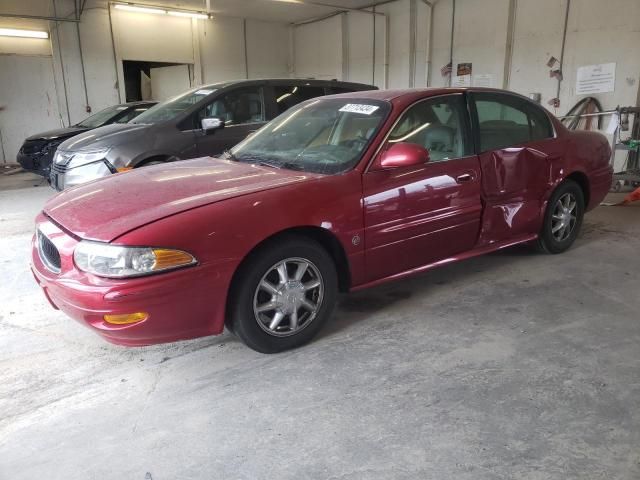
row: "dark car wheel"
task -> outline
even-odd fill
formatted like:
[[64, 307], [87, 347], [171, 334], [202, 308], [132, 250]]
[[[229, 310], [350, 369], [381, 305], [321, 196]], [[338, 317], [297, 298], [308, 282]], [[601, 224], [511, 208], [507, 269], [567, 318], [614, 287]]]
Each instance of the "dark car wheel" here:
[[318, 332], [331, 314], [335, 305], [337, 293], [337, 273], [332, 259], [323, 247], [314, 241], [299, 237], [289, 237], [266, 247], [242, 266], [229, 306], [229, 328], [250, 348], [263, 353], [274, 353], [297, 347], [311, 340]]
[[584, 213], [584, 195], [580, 186], [572, 180], [566, 180], [556, 188], [548, 203], [543, 226], [537, 242], [538, 249], [546, 253], [558, 254], [563, 252], [571, 246], [577, 237], [582, 224]]

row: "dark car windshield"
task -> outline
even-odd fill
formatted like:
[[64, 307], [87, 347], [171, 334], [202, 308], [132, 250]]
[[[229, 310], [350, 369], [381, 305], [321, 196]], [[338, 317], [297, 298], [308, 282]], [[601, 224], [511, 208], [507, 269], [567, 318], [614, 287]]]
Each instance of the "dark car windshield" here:
[[174, 118], [216, 90], [212, 88], [200, 88], [175, 97], [174, 97], [151, 108], [140, 115], [130, 123], [143, 124], [152, 124], [159, 123], [170, 120]]
[[333, 98], [311, 100], [294, 107], [282, 114], [228, 152], [227, 156], [238, 161], [265, 164], [275, 167], [326, 174], [334, 174], [347, 171], [357, 164], [369, 142], [379, 129], [390, 109], [390, 105], [385, 102], [367, 99]]
[[113, 118], [129, 108], [128, 106], [124, 105], [116, 105], [105, 109], [100, 111], [77, 124], [77, 126], [88, 128], [96, 128], [108, 124]]

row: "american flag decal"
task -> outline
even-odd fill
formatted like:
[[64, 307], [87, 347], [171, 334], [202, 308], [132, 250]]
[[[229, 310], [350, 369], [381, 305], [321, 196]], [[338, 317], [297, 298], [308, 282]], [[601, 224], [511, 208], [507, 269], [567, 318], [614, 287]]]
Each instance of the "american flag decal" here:
[[451, 75], [452, 69], [452, 64], [450, 61], [449, 63], [442, 67], [441, 68], [441, 76], [445, 77], [446, 76]]

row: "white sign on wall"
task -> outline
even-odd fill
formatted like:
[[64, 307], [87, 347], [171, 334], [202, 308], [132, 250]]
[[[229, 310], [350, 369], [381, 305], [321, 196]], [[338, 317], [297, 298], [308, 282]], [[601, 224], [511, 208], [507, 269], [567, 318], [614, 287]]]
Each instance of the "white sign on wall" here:
[[452, 82], [452, 87], [470, 87], [471, 85], [471, 75], [455, 75]]
[[473, 85], [476, 87], [488, 87], [490, 88], [494, 86], [494, 74], [473, 74]]
[[615, 88], [615, 77], [616, 63], [601, 64], [584, 66], [577, 68], [576, 91], [576, 95], [584, 95], [596, 93], [614, 92]]

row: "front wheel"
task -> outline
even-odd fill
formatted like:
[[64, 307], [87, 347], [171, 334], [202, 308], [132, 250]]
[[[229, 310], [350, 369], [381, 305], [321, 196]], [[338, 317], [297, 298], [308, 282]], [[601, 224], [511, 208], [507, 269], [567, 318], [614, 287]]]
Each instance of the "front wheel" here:
[[545, 214], [544, 223], [537, 242], [538, 249], [546, 253], [558, 254], [563, 252], [571, 246], [577, 237], [582, 224], [584, 213], [584, 195], [580, 186], [572, 180], [567, 180], [558, 186], [549, 200]]
[[270, 245], [255, 255], [241, 268], [230, 304], [230, 329], [250, 348], [263, 353], [274, 353], [297, 347], [309, 341], [318, 333], [333, 311], [337, 294], [337, 275], [335, 266], [331, 257], [322, 246], [311, 240], [297, 237], [291, 237]]

